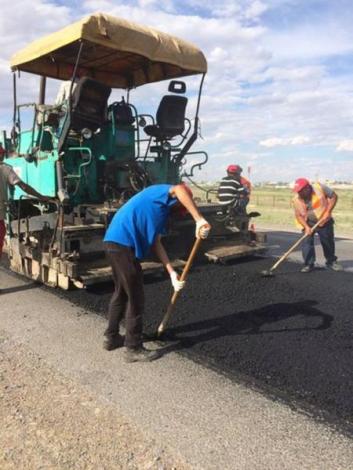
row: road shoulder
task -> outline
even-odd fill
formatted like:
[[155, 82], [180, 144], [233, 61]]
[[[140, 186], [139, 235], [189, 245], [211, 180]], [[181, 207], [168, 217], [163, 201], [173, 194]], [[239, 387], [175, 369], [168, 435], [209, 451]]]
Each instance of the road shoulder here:
[[119, 413], [114, 405], [81, 385], [78, 381], [73, 381], [47, 365], [42, 358], [22, 345], [15, 343], [0, 331], [0, 357], [1, 363], [0, 386], [0, 397], [1, 401], [0, 418], [2, 424], [0, 428], [0, 466], [3, 470], [13, 468], [27, 469], [56, 468], [85, 469], [90, 468], [113, 469], [185, 469], [190, 468], [158, 444], [152, 439], [147, 439], [135, 426]]

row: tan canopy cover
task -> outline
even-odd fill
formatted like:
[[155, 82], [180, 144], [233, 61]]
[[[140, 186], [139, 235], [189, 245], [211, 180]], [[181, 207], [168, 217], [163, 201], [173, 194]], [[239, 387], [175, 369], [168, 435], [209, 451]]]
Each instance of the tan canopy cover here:
[[70, 79], [72, 75], [72, 67], [75, 63], [80, 43], [83, 42], [83, 46], [79, 68], [79, 76], [89, 76], [112, 87], [125, 88], [133, 88], [147, 83], [207, 72], [207, 62], [202, 52], [192, 44], [156, 30], [98, 12], [60, 30], [36, 41], [14, 55], [11, 60], [11, 70], [20, 70], [53, 78], [65, 80]]

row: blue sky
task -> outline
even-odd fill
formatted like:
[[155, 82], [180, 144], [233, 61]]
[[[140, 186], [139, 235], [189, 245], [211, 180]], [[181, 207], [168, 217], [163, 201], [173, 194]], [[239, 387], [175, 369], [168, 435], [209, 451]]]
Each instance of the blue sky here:
[[[133, 1], [101, 0], [65, 1], [17, 0], [15, 9], [8, 1], [0, 0], [2, 13], [0, 20], [0, 86], [1, 100], [0, 129], [9, 129], [12, 111], [11, 75], [9, 71], [9, 60], [12, 54], [32, 40], [56, 30], [92, 12], [100, 11], [154, 27], [193, 42], [205, 52], [209, 66], [201, 107], [202, 136], [193, 149], [205, 149], [209, 154], [209, 164], [197, 176], [197, 180], [216, 180], [223, 176], [225, 167], [231, 163], [239, 163], [245, 168], [251, 165], [253, 181], [291, 181], [300, 176], [324, 179], [353, 180], [353, 30], [353, 10], [351, 1], [345, 0], [211, 0], [137, 0]], [[161, 95], [166, 89], [166, 83], [139, 89], [132, 94], [135, 105], [143, 111], [156, 109]], [[20, 82], [20, 98], [29, 101], [37, 98], [38, 79], [23, 73]], [[53, 81], [49, 85], [47, 101], [53, 100], [59, 83]], [[192, 95], [196, 84], [192, 78], [187, 84]], [[191, 95], [189, 110], [192, 114], [194, 99]]]

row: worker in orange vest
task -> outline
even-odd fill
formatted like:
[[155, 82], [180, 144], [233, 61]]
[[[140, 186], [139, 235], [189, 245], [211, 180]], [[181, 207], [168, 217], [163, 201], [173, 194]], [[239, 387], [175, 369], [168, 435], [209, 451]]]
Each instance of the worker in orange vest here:
[[296, 220], [297, 225], [309, 236], [302, 242], [302, 252], [304, 261], [304, 265], [300, 272], [307, 273], [313, 270], [316, 258], [314, 243], [314, 234], [311, 229], [320, 219], [321, 222], [316, 230], [320, 239], [326, 261], [327, 268], [340, 272], [343, 268], [337, 261], [335, 254], [334, 227], [334, 221], [332, 217], [332, 212], [337, 202], [338, 196], [332, 189], [327, 186], [317, 182], [312, 184], [305, 178], [300, 178], [295, 181], [293, 191], [296, 193], [293, 200]]
[[252, 187], [251, 182], [246, 178], [244, 176], [240, 176], [240, 181], [242, 185], [246, 188], [247, 188], [248, 194], [249, 198], [251, 193]]

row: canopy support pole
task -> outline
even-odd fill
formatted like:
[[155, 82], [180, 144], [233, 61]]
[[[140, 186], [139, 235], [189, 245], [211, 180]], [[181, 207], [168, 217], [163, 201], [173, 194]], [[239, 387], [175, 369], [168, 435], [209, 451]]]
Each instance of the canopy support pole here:
[[77, 73], [77, 71], [80, 60], [83, 47], [83, 43], [84, 42], [80, 41], [80, 45], [76, 60], [71, 81], [69, 96], [69, 112], [71, 116], [72, 100], [72, 95], [73, 85], [75, 81]]
[[201, 96], [203, 86], [205, 75], [203, 72], [202, 76], [199, 89], [198, 98], [195, 117], [194, 120], [194, 129], [192, 134], [182, 149], [179, 154], [177, 154], [175, 158], [175, 163], [180, 164], [184, 157], [197, 139], [198, 135], [198, 128], [199, 120], [198, 116], [199, 112]]

